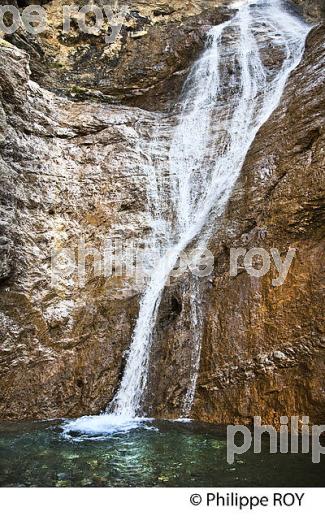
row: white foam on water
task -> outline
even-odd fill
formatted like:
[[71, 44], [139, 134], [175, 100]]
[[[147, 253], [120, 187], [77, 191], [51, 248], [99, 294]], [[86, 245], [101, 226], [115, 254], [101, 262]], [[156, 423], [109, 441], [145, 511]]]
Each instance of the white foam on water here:
[[103, 415], [91, 416], [85, 416], [72, 420], [66, 421], [62, 426], [63, 434], [69, 437], [72, 433], [76, 434], [93, 436], [97, 435], [110, 435], [118, 433], [127, 433], [132, 430], [140, 428], [145, 426], [152, 421], [152, 419], [146, 418], [138, 418], [109, 414], [101, 414]]

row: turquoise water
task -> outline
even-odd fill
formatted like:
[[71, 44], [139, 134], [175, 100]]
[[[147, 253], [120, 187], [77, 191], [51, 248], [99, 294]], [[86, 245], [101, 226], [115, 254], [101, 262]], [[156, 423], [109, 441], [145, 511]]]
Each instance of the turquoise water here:
[[28, 486], [63, 487], [78, 486], [101, 487], [163, 487], [260, 486], [323, 486], [325, 481], [325, 461], [321, 460], [321, 464], [312, 464], [310, 454], [269, 454], [267, 439], [263, 444], [261, 454], [255, 454], [251, 451], [236, 458], [235, 464], [229, 465], [226, 460], [226, 441], [225, 428], [203, 424], [162, 421], [156, 421], [144, 423], [128, 431], [97, 435], [83, 434], [72, 432], [68, 435], [64, 431], [65, 421], [48, 421], [44, 422], [0, 424], [0, 486]]

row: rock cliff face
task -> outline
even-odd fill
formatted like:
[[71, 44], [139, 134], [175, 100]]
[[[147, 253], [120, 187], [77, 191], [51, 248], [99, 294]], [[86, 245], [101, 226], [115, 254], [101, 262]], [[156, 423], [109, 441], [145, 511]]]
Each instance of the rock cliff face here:
[[[129, 18], [113, 46], [105, 43], [104, 35], [95, 41], [76, 32], [66, 40], [59, 31], [59, 1], [47, 3], [50, 25], [48, 32], [36, 38], [20, 33], [0, 42], [0, 177], [0, 418], [14, 419], [74, 416], [100, 412], [114, 395], [123, 369], [123, 357], [134, 328], [141, 289], [131, 275], [119, 274], [117, 265], [111, 277], [92, 272], [91, 261], [86, 262], [84, 284], [73, 268], [79, 244], [83, 240], [91, 258], [108, 237], [118, 244], [134, 240], [143, 245], [150, 231], [148, 195], [148, 149], [152, 149], [152, 130], [160, 120], [162, 137], [155, 166], [166, 170], [169, 136], [174, 123], [173, 113], [165, 114], [178, 97], [186, 73], [203, 46], [207, 28], [230, 17], [230, 10], [213, 2], [141, 2], [131, 3]], [[290, 77], [278, 109], [257, 135], [223, 218], [209, 246], [216, 258], [213, 276], [202, 285], [204, 322], [202, 356], [193, 414], [197, 419], [221, 422], [249, 422], [254, 414], [276, 425], [280, 415], [309, 415], [314, 423], [324, 422], [325, 391], [324, 386], [325, 360], [321, 318], [323, 314], [321, 276], [324, 151], [325, 93], [323, 75], [325, 56], [325, 30], [322, 24], [311, 31], [302, 63]], [[188, 383], [192, 341], [186, 321], [190, 281], [186, 279], [166, 290], [160, 310], [152, 355], [146, 408], [149, 413], [164, 417], [177, 417]], [[272, 287], [275, 269], [263, 278], [250, 278], [242, 269], [234, 279], [229, 276], [229, 248], [275, 247], [285, 254], [290, 246], [297, 252], [284, 286]], [[52, 283], [58, 254], [65, 255], [66, 272]], [[310, 2], [304, 2], [305, 13], [310, 17]], [[317, 8], [311, 16], [320, 18], [321, 10]]]
[[[33, 79], [43, 86], [74, 99], [90, 99], [109, 102], [127, 104], [153, 110], [166, 110], [176, 101], [190, 66], [203, 48], [205, 35], [209, 27], [223, 21], [227, 16], [226, 2], [216, 1], [176, 1], [169, 3], [162, 1], [153, 2], [137, 1], [119, 2], [110, 19], [106, 17], [102, 29], [90, 34], [81, 31], [76, 17], [71, 16], [71, 29], [68, 33], [63, 32], [63, 8], [61, 0], [54, 0], [45, 4], [48, 25], [47, 30], [36, 37], [23, 30], [16, 32], [10, 37], [10, 41], [30, 54], [32, 58], [30, 65]], [[79, 7], [92, 3], [85, 0], [81, 2], [66, 2], [66, 4], [75, 4]], [[113, 43], [107, 43], [106, 39], [114, 29], [115, 36]], [[94, 3], [99, 6], [112, 5], [112, 2], [99, 1]], [[94, 20], [88, 17], [86, 26], [91, 28]], [[127, 9], [123, 15], [123, 5]]]
[[292, 0], [301, 8], [302, 12], [306, 19], [312, 22], [318, 21], [325, 18], [325, 4], [324, 0]]
[[[9, 417], [52, 416], [81, 413], [85, 405], [91, 412], [103, 407], [116, 384], [122, 353], [128, 344], [137, 307], [134, 291], [128, 289], [128, 283], [115, 277], [89, 279], [89, 270], [84, 289], [68, 277], [52, 290], [51, 267], [54, 253], [69, 247], [75, 255], [81, 238], [87, 247], [101, 244], [108, 231], [113, 238], [128, 234], [143, 233], [144, 219], [140, 218], [144, 192], [140, 170], [141, 155], [134, 152], [134, 141], [142, 115], [139, 110], [108, 109], [100, 105], [76, 104], [59, 99], [32, 83], [28, 83], [28, 60], [25, 54], [12, 47], [1, 47], [2, 114], [5, 136], [2, 144], [1, 181], [2, 216], [1, 223], [2, 250], [1, 325], [1, 405], [3, 415]], [[94, 398], [92, 386], [99, 387], [103, 385], [99, 404]], [[139, 128], [145, 132], [145, 123]], [[134, 209], [127, 211], [128, 204]]]

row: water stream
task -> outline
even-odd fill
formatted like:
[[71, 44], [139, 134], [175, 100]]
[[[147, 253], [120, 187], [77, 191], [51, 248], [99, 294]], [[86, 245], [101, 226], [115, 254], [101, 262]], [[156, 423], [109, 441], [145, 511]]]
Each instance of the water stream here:
[[[244, 1], [235, 3], [237, 10], [232, 19], [211, 29], [208, 34], [205, 51], [194, 65], [185, 83], [181, 100], [181, 108], [170, 145], [169, 162], [169, 219], [163, 221], [167, 201], [161, 201], [158, 191], [159, 181], [152, 161], [148, 169], [149, 191], [154, 199], [151, 203], [153, 220], [160, 219], [155, 228], [167, 230], [162, 241], [159, 233], [160, 257], [152, 272], [141, 300], [139, 313], [132, 340], [129, 348], [123, 377], [117, 393], [104, 415], [98, 417], [84, 418], [69, 422], [68, 430], [106, 429], [110, 423], [115, 429], [142, 415], [143, 396], [148, 380], [150, 353], [157, 316], [164, 289], [179, 256], [195, 239], [200, 248], [205, 248], [214, 231], [242, 168], [247, 153], [258, 131], [278, 105], [288, 76], [300, 61], [309, 27], [285, 8], [280, 0], [258, 0], [254, 2]], [[199, 290], [197, 283], [193, 283], [193, 296], [191, 300], [191, 312], [193, 328], [193, 345], [191, 375], [183, 407], [184, 416], [189, 416], [195, 393], [195, 389], [200, 360], [201, 340], [200, 325], [201, 321]], [[151, 247], [157, 243], [157, 234], [154, 234]], [[159, 149], [159, 143], [155, 140], [155, 150]], [[158, 206], [164, 203], [164, 210]]]

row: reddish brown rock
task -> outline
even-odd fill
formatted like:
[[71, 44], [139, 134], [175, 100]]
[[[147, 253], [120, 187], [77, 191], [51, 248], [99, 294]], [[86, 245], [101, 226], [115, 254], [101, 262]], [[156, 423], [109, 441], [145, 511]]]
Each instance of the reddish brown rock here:
[[275, 268], [264, 278], [251, 278], [243, 271], [235, 278], [229, 278], [229, 270], [217, 269], [205, 312], [207, 317], [200, 375], [194, 413], [201, 418], [221, 422], [249, 422], [254, 415], [261, 415], [266, 422], [276, 422], [280, 415], [309, 415], [314, 422], [323, 423], [325, 404], [324, 376], [325, 360], [324, 325], [322, 319], [324, 312], [323, 274], [324, 240], [325, 91], [322, 72], [325, 62], [325, 27], [321, 26], [312, 31], [307, 41], [305, 55], [300, 66], [290, 77], [279, 107], [257, 136], [246, 160], [244, 168], [229, 205], [223, 226], [223, 236], [213, 242], [217, 263], [226, 266], [230, 247], [251, 247], [276, 248], [285, 255], [289, 247], [296, 249], [296, 255], [284, 285], [273, 288], [271, 280], [276, 278]]

